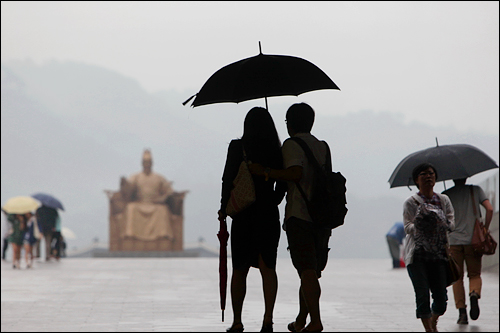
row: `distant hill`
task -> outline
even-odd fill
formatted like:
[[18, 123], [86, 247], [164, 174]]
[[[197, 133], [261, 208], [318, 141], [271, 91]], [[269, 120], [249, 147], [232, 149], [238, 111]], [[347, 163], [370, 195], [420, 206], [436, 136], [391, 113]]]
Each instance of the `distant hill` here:
[[[108, 241], [108, 202], [103, 190], [119, 188], [119, 178], [141, 170], [141, 156], [144, 148], [152, 148], [153, 169], [173, 181], [175, 190], [189, 190], [185, 203], [185, 243], [193, 243], [202, 236], [209, 246], [218, 247], [216, 213], [219, 207], [221, 179], [229, 140], [241, 136], [244, 116], [251, 106], [264, 104], [260, 101], [237, 104], [224, 104], [192, 108], [180, 104], [194, 92], [165, 91], [150, 95], [133, 79], [100, 67], [79, 63], [53, 61], [40, 66], [26, 61], [2, 63], [1, 102], [1, 203], [16, 195], [28, 195], [38, 191], [51, 193], [62, 200], [66, 209], [61, 220], [76, 233], [79, 238], [69, 241], [68, 248], [87, 248], [96, 237], [102, 242]], [[406, 188], [389, 189], [388, 179], [399, 161], [411, 152], [435, 145], [435, 136], [441, 144], [464, 143], [476, 145], [498, 162], [498, 136], [460, 132], [450, 127], [433, 127], [419, 123], [406, 123], [402, 116], [361, 110], [345, 116], [325, 116], [317, 113], [313, 134], [328, 141], [332, 150], [334, 168], [341, 171], [347, 178], [347, 195], [349, 211], [345, 225], [335, 230], [332, 237], [331, 254], [336, 257], [390, 258], [384, 235], [394, 223], [402, 220], [402, 201], [412, 193]], [[282, 141], [287, 135], [283, 120], [287, 106], [275, 99], [271, 111]], [[286, 234], [281, 234], [280, 255], [286, 255]], [[283, 214], [284, 203], [279, 207]]]

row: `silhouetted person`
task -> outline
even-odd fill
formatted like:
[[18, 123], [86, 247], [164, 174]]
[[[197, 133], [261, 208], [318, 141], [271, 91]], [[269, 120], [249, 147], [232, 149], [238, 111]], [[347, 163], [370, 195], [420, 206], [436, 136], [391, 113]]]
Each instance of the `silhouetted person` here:
[[42, 206], [37, 209], [36, 213], [36, 217], [40, 231], [43, 235], [44, 240], [45, 244], [45, 257], [46, 261], [50, 261], [50, 257], [52, 252], [52, 235], [55, 230], [56, 220], [58, 217], [58, 213], [56, 209], [46, 206]]
[[[437, 319], [446, 312], [447, 304], [447, 268], [448, 263], [447, 248], [448, 244], [447, 237], [447, 232], [454, 229], [454, 211], [450, 199], [445, 194], [437, 194], [433, 190], [438, 175], [435, 167], [428, 163], [424, 163], [415, 167], [412, 172], [412, 178], [418, 189], [418, 193], [408, 198], [404, 203], [403, 219], [406, 236], [405, 245], [405, 263], [415, 291], [416, 307], [416, 317], [420, 318], [426, 331], [430, 332], [437, 331]], [[430, 292], [433, 300], [432, 307], [430, 305]]]
[[[318, 227], [309, 215], [305, 201], [296, 184], [299, 183], [309, 199], [311, 198], [314, 169], [301, 146], [293, 140], [289, 139], [283, 143], [282, 151], [284, 168], [274, 169], [276, 168], [267, 169], [268, 165], [252, 164], [250, 168], [252, 173], [287, 182], [288, 187], [286, 199], [285, 218], [283, 226], [286, 232], [292, 262], [299, 275], [301, 283], [299, 291], [299, 313], [294, 321], [287, 326], [290, 331], [300, 331], [304, 329], [311, 332], [322, 331], [323, 327], [321, 320], [319, 303], [321, 291], [319, 280], [321, 273], [326, 266], [328, 257], [328, 245], [332, 230]], [[319, 164], [324, 167], [326, 163], [327, 145], [319, 140], [310, 133], [314, 122], [314, 111], [308, 104], [299, 103], [291, 106], [287, 111], [286, 118], [288, 132], [291, 137], [297, 137], [303, 140], [311, 150]], [[310, 314], [310, 322], [306, 327], [306, 319]]]
[[[285, 194], [285, 184], [260, 177], [252, 177], [255, 185], [256, 200], [250, 207], [234, 216], [231, 226], [231, 252], [233, 268], [231, 283], [231, 294], [233, 313], [233, 323], [227, 332], [243, 332], [243, 325], [241, 316], [243, 303], [246, 292], [246, 281], [250, 266], [259, 268], [262, 277], [265, 306], [265, 310], [261, 332], [273, 332], [273, 313], [277, 292], [277, 278], [275, 269], [277, 256], [277, 251], [280, 235], [280, 224], [278, 206]], [[232, 140], [229, 146], [222, 181], [221, 207], [218, 213], [220, 222], [225, 223], [226, 217], [226, 207], [229, 200], [233, 182], [238, 172], [240, 164], [244, 159], [243, 150], [250, 161], [267, 165], [274, 168], [282, 168], [281, 145], [272, 117], [265, 108], [255, 107], [247, 113], [244, 123], [244, 132], [242, 138], [238, 140]]]
[[[482, 255], [475, 253], [471, 244], [474, 228], [476, 218], [479, 218], [480, 204], [486, 209], [485, 223], [485, 227], [488, 231], [493, 215], [493, 207], [481, 187], [472, 185], [465, 185], [467, 178], [454, 180], [455, 186], [442, 193], [449, 196], [455, 210], [455, 230], [449, 233], [449, 238], [451, 254], [460, 266], [460, 279], [453, 284], [453, 290], [456, 308], [459, 310], [458, 324], [468, 324], [465, 299], [464, 276], [464, 261], [466, 264], [469, 280], [470, 314], [472, 320], [478, 319], [479, 315], [479, 311], [478, 300], [481, 295], [482, 280], [481, 277]], [[475, 205], [477, 214], [475, 216], [473, 205]], [[471, 189], [474, 193], [474, 199], [472, 198]]]

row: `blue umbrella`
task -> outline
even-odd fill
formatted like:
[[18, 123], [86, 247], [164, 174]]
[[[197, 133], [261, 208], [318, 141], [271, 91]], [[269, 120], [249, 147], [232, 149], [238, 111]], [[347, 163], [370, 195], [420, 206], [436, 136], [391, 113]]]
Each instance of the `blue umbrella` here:
[[52, 196], [48, 194], [42, 193], [37, 193], [30, 196], [40, 201], [44, 206], [45, 206], [56, 209], [60, 209], [64, 211], [63, 205], [62, 204], [59, 200]]

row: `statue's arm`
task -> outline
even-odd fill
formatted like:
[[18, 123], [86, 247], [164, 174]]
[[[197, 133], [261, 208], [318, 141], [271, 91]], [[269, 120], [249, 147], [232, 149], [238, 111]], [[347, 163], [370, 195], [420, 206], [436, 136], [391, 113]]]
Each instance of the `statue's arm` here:
[[134, 188], [133, 184], [124, 177], [121, 177], [120, 186], [120, 191], [122, 195], [122, 198], [126, 201], [132, 201], [133, 194], [134, 192]]
[[160, 190], [160, 194], [156, 200], [155, 199], [155, 203], [159, 203], [164, 204], [168, 201], [167, 200], [174, 192], [170, 182], [163, 178], [161, 181]]

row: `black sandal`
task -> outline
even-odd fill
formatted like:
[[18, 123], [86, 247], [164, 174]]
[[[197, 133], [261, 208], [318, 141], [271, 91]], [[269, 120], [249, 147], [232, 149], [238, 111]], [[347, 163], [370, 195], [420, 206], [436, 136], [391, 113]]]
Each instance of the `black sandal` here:
[[[239, 333], [244, 331], [244, 328], [242, 324], [235, 324], [237, 325], [232, 325], [230, 328], [226, 329], [226, 332], [230, 333], [235, 332]], [[241, 327], [236, 327], [235, 329], [235, 326], [238, 326], [241, 325]]]

